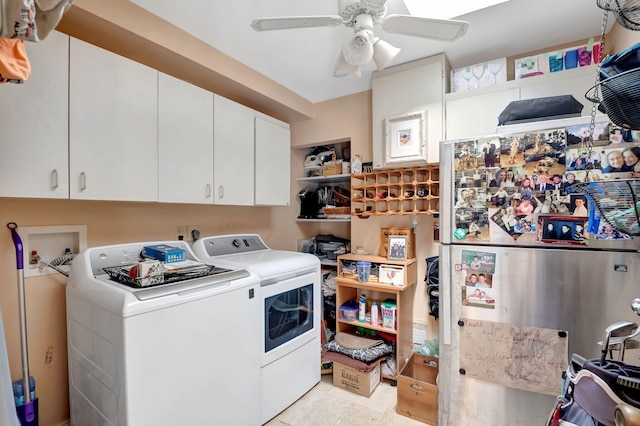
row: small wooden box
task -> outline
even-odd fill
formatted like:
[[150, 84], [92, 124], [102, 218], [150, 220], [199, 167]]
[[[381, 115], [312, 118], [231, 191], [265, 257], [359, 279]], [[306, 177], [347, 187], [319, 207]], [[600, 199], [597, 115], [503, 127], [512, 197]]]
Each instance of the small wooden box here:
[[342, 164], [341, 162], [333, 161], [329, 161], [331, 162], [324, 163], [322, 166], [322, 175], [324, 176], [337, 175], [342, 173]]
[[408, 361], [403, 368], [398, 376], [397, 383], [397, 413], [428, 424], [432, 426], [437, 426], [438, 422], [438, 389], [436, 383], [438, 372], [439, 359], [437, 358], [413, 353]]
[[412, 259], [416, 257], [415, 252], [415, 234], [412, 228], [381, 228], [381, 242], [380, 247], [379, 256], [383, 257], [387, 257], [388, 247], [388, 239], [389, 235], [407, 236], [407, 259]]

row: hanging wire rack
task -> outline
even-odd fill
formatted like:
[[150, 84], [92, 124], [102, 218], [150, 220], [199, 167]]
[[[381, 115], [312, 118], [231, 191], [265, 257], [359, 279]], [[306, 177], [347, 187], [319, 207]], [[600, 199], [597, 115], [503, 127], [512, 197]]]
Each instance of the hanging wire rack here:
[[598, 109], [602, 112], [607, 114], [612, 122], [616, 125], [630, 129], [640, 129], [640, 68], [635, 68], [602, 80], [588, 91], [585, 96], [589, 100], [599, 105]]
[[571, 187], [582, 193], [595, 205], [601, 216], [604, 220], [617, 230], [633, 236], [640, 236], [640, 179], [619, 179], [617, 180], [575, 184]]
[[632, 69], [603, 79], [601, 73], [605, 34], [608, 14], [610, 12], [614, 15], [618, 23], [625, 28], [635, 31], [640, 30], [640, 0], [596, 0], [598, 7], [604, 10], [602, 26], [600, 57], [595, 84], [584, 96], [593, 103], [592, 116], [594, 118], [596, 109], [608, 115], [613, 124], [631, 129], [640, 129], [640, 68]]
[[616, 18], [617, 22], [624, 27], [630, 30], [636, 31], [640, 30], [640, 0], [597, 0], [598, 7], [606, 11], [612, 12]]

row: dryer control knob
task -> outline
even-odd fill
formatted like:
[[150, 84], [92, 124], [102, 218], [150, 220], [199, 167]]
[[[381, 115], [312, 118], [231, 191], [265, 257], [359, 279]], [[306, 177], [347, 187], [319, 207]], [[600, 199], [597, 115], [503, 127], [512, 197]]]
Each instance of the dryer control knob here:
[[234, 239], [232, 242], [233, 246], [238, 248], [239, 247], [241, 246], [241, 241], [238, 239]]

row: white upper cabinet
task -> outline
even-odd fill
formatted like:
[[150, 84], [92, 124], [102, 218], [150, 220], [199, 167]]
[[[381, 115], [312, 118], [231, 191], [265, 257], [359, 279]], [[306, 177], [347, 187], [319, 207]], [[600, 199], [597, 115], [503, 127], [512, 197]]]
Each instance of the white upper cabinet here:
[[[432, 57], [389, 68], [374, 74], [372, 81], [372, 107], [373, 167], [377, 169], [382, 168], [410, 165], [423, 165], [427, 163], [437, 163], [439, 159], [439, 144], [444, 138], [444, 96], [450, 68], [444, 53]], [[422, 160], [414, 160], [401, 164], [387, 162], [385, 156], [385, 141], [384, 120], [407, 114], [420, 113], [426, 111], [426, 151], [426, 157]], [[391, 134], [390, 139], [392, 144], [394, 139]]]
[[446, 95], [446, 136], [448, 140], [492, 134], [496, 132], [498, 125], [498, 117], [512, 101], [563, 95], [571, 95], [584, 106], [581, 115], [587, 115], [591, 114], [591, 102], [585, 98], [585, 94], [595, 83], [597, 65], [582, 67], [524, 79], [509, 81], [504, 84], [489, 86], [469, 91], [451, 93]]
[[32, 73], [23, 85], [7, 83], [2, 85], [2, 101], [0, 105], [0, 120], [2, 155], [0, 155], [0, 197], [56, 198], [69, 198], [68, 173], [68, 71], [69, 37], [53, 30], [45, 40], [39, 43], [25, 43]]
[[158, 72], [146, 66], [71, 37], [70, 44], [69, 118], [70, 198], [76, 199], [135, 201], [158, 201], [158, 142], [157, 89]]
[[584, 106], [581, 115], [590, 115], [592, 102], [586, 99], [585, 95], [590, 88], [594, 86], [596, 77], [597, 67], [595, 64], [594, 66], [577, 68], [538, 77], [531, 79], [521, 86], [520, 91], [520, 100], [551, 96], [564, 95], [571, 95]]
[[289, 125], [285, 123], [263, 115], [256, 115], [255, 120], [255, 205], [289, 206], [290, 202], [290, 183], [291, 179], [290, 162], [291, 150]]
[[158, 89], [158, 98], [159, 190], [159, 202], [213, 204], [213, 103], [214, 95], [210, 92], [184, 81], [159, 72]]
[[254, 205], [254, 111], [247, 107], [220, 96], [214, 94], [214, 204], [227, 205]]
[[487, 92], [479, 88], [475, 95], [470, 91], [467, 96], [448, 100], [446, 104], [446, 138], [452, 140], [467, 137], [473, 137], [492, 134], [495, 133], [498, 122], [498, 116], [511, 101], [519, 100], [519, 89], [511, 87]]

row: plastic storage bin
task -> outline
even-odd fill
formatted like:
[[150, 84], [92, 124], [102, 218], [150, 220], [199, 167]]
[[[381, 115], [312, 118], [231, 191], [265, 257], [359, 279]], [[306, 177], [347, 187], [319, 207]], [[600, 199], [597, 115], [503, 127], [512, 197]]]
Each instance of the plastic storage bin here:
[[340, 319], [348, 321], [357, 321], [358, 317], [358, 313], [359, 307], [356, 301], [351, 300], [344, 303], [340, 306]]

